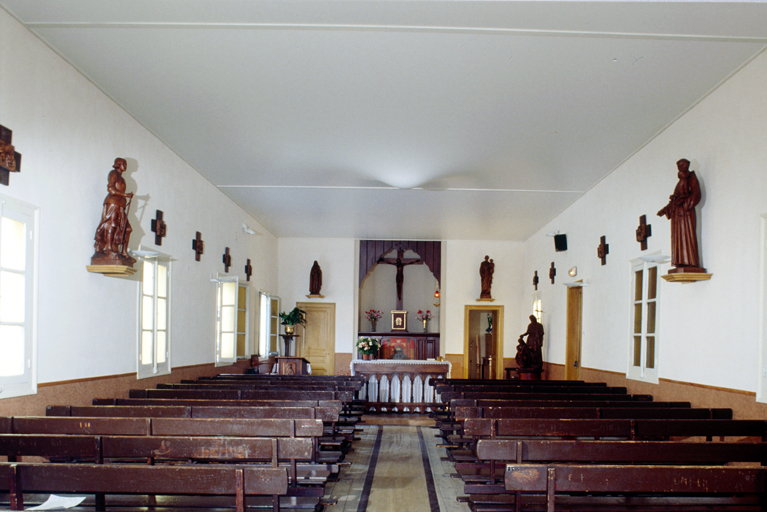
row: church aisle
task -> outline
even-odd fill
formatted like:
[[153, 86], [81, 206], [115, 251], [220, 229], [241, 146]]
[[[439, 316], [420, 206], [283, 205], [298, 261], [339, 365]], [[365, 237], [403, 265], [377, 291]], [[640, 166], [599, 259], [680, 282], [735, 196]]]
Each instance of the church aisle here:
[[325, 495], [339, 498], [336, 505], [326, 507], [325, 512], [393, 512], [403, 510], [418, 512], [469, 512], [468, 505], [456, 502], [456, 496], [464, 494], [462, 480], [450, 477], [455, 471], [454, 464], [440, 460], [446, 450], [438, 448], [434, 429], [424, 426], [424, 421], [416, 421], [421, 425], [412, 425], [406, 418], [366, 416], [353, 451], [346, 456], [351, 465], [343, 468], [341, 481], [328, 485]]

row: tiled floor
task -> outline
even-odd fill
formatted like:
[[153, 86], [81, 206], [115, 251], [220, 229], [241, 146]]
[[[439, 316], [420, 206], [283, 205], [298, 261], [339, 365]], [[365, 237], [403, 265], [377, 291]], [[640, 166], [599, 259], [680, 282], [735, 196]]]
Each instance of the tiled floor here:
[[[354, 451], [349, 453], [345, 459], [352, 464], [343, 468], [339, 482], [328, 484], [325, 497], [331, 496], [338, 499], [338, 504], [326, 507], [326, 512], [396, 512], [400, 511], [425, 512], [469, 512], [467, 504], [457, 502], [456, 497], [463, 494], [462, 480], [449, 476], [456, 471], [452, 463], [440, 460], [446, 455], [444, 449], [436, 447], [441, 440], [435, 437], [436, 430], [432, 428], [434, 421], [419, 415], [365, 415], [365, 423], [360, 426], [359, 441], [354, 442]], [[380, 445], [374, 466], [370, 469], [376, 441], [380, 434]], [[431, 479], [427, 478], [425, 468], [428, 464], [431, 471]]]

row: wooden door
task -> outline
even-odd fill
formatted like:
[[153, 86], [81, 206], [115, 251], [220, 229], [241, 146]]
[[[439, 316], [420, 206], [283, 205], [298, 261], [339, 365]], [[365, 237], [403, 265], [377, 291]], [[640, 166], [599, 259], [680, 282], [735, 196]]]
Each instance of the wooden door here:
[[580, 380], [581, 354], [582, 312], [582, 287], [578, 286], [576, 287], [568, 287], [567, 296], [567, 318], [566, 349], [565, 380]]
[[298, 308], [306, 312], [306, 323], [296, 344], [296, 355], [306, 358], [311, 363], [312, 375], [335, 375], [335, 303], [312, 303], [297, 303]]

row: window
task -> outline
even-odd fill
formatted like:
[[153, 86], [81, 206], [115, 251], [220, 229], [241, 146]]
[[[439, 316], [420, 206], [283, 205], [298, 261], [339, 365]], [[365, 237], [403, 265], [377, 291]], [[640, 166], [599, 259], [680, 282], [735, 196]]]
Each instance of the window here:
[[[144, 378], [171, 373], [170, 364], [170, 260], [168, 256], [154, 253], [140, 258], [142, 274], [139, 295], [138, 378]], [[147, 253], [149, 251], [140, 251], [136, 254]]]
[[19, 203], [0, 195], [0, 398], [34, 394], [37, 390], [36, 355], [36, 327], [35, 316], [36, 312], [37, 244], [36, 232], [39, 215], [39, 208]]
[[271, 352], [278, 352], [279, 318], [278, 316], [280, 304], [280, 298], [271, 296], [265, 292], [259, 292], [259, 333], [258, 352], [261, 358], [267, 358]]
[[657, 361], [658, 347], [658, 334], [657, 330], [658, 320], [659, 285], [658, 287], [659, 269], [658, 263], [650, 256], [645, 259], [636, 260], [632, 262], [632, 291], [631, 334], [630, 338], [628, 378], [658, 383]]
[[540, 292], [533, 295], [532, 313], [536, 318], [539, 323], [542, 323], [542, 302]]
[[216, 365], [232, 364], [236, 361], [237, 337], [238, 297], [239, 280], [236, 276], [232, 277], [220, 276], [216, 281], [216, 361]]
[[237, 353], [237, 358], [246, 358], [249, 354], [249, 341], [250, 339], [248, 325], [249, 327], [248, 308], [249, 302], [248, 285], [244, 284], [239, 284], [238, 289], [238, 298], [237, 321], [236, 325]]

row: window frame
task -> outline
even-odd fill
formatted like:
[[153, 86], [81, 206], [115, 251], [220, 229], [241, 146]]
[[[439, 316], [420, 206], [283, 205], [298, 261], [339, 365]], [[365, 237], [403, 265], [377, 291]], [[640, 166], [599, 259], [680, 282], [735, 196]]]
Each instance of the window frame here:
[[[2, 237], [2, 218], [6, 217], [23, 223], [25, 227], [25, 246], [24, 269], [20, 271], [16, 269], [8, 269], [14, 273], [21, 273], [24, 277], [25, 298], [24, 303], [24, 320], [20, 322], [6, 322], [0, 316], [0, 324], [7, 325], [22, 325], [24, 329], [23, 337], [24, 341], [24, 373], [19, 376], [0, 377], [0, 399], [36, 394], [38, 381], [37, 356], [38, 335], [37, 328], [38, 296], [39, 262], [39, 232], [40, 208], [36, 206], [16, 200], [6, 196], [0, 195], [0, 244]], [[0, 262], [0, 271], [4, 268], [2, 260]]]
[[[655, 253], [637, 258], [630, 261], [630, 304], [627, 365], [627, 371], [626, 375], [628, 379], [658, 384], [659, 379], [660, 319], [661, 289], [661, 265], [668, 261], [668, 257]], [[653, 268], [655, 272], [655, 292], [654, 297], [649, 297], [650, 283], [649, 276]], [[648, 338], [653, 338], [653, 366], [648, 366]], [[642, 290], [637, 300], [637, 282], [636, 273], [642, 270]], [[649, 311], [653, 309], [654, 324], [651, 332], [648, 327]], [[634, 329], [637, 325], [636, 318], [637, 305], [640, 311], [639, 330]], [[635, 350], [639, 351], [639, 365], [635, 365]], [[636, 346], [637, 336], [641, 344]]]
[[[133, 253], [141, 264], [141, 278], [139, 282], [137, 311], [138, 315], [137, 324], [137, 379], [141, 379], [171, 374], [171, 323], [172, 278], [171, 258], [169, 255], [141, 248]], [[165, 267], [166, 276], [165, 289], [165, 329], [158, 328], [158, 307], [161, 298], [158, 293], [159, 282], [157, 278], [159, 267]], [[151, 330], [152, 340], [152, 364], [142, 364], [143, 338], [143, 333]], [[151, 297], [153, 310], [151, 314], [152, 328], [147, 330], [143, 325], [144, 313], [144, 296]], [[154, 280], [152, 284], [153, 288], [151, 294], [144, 294], [145, 279], [144, 271], [147, 264], [152, 264]], [[159, 332], [165, 332], [165, 362], [159, 363], [157, 341]]]
[[[279, 341], [279, 323], [280, 297], [271, 295], [268, 291], [259, 290], [258, 295], [258, 336], [257, 334], [258, 345], [257, 352], [261, 361], [268, 360], [271, 352], [275, 352], [279, 353], [280, 348]], [[276, 303], [277, 308], [272, 307]]]
[[[213, 280], [216, 284], [216, 296], [215, 345], [215, 366], [233, 365], [237, 360], [237, 320], [239, 292], [239, 276], [220, 275]], [[222, 356], [223, 348], [223, 337], [224, 333], [231, 333], [232, 339], [232, 356], [228, 357]], [[234, 303], [231, 304], [223, 302], [225, 289], [229, 285], [234, 285], [234, 294], [233, 292]], [[229, 325], [224, 325], [225, 315], [225, 308], [232, 308], [231, 319], [233, 323], [230, 330], [224, 330]]]

